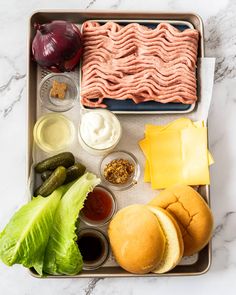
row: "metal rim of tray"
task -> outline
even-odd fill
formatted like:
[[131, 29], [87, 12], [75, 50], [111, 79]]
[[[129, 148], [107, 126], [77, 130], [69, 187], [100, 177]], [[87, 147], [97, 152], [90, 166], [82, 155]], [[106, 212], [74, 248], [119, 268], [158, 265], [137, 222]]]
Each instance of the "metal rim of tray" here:
[[[32, 148], [33, 144], [32, 127], [36, 120], [35, 103], [32, 98], [35, 94], [37, 87], [35, 80], [36, 70], [31, 58], [32, 25], [36, 21], [42, 19], [43, 22], [61, 18], [75, 22], [79, 16], [83, 19], [83, 23], [87, 19], [96, 19], [103, 20], [109, 18], [110, 20], [121, 19], [136, 19], [137, 21], [141, 21], [145, 18], [150, 20], [154, 18], [163, 21], [173, 20], [190, 22], [200, 31], [199, 52], [200, 57], [204, 57], [203, 25], [201, 18], [199, 15], [192, 13], [172, 13], [166, 12], [158, 13], [145, 11], [139, 12], [121, 11], [117, 12], [117, 11], [82, 10], [40, 10], [32, 13], [29, 20], [28, 56], [27, 79], [27, 104], [28, 108], [27, 113], [28, 118], [27, 123], [28, 134], [27, 141], [26, 174], [28, 179], [32, 162]], [[151, 273], [143, 275], [137, 275], [126, 272], [119, 267], [108, 267], [106, 272], [103, 267], [95, 272], [83, 272], [74, 276], [55, 276], [49, 275], [45, 277], [41, 277], [32, 270], [30, 268], [29, 273], [36, 278], [93, 278], [136, 277], [149, 277], [172, 276], [190, 276], [201, 275], [207, 272], [211, 264], [212, 256], [211, 241], [204, 249], [199, 252], [200, 255], [198, 260], [194, 265], [184, 266], [178, 266], [170, 272], [159, 275]], [[203, 186], [204, 194], [209, 205], [210, 205], [210, 190], [209, 186]], [[114, 268], [118, 270], [114, 273]], [[111, 268], [113, 271], [109, 272]]]

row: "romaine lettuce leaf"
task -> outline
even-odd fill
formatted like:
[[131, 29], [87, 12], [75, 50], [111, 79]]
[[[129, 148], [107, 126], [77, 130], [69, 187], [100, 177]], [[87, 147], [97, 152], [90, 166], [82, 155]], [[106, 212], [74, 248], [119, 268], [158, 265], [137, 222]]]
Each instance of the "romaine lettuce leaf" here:
[[5, 228], [0, 234], [0, 258], [6, 265], [11, 266], [14, 264], [21, 264], [29, 268], [34, 267], [39, 274], [42, 274], [42, 267], [45, 250], [52, 227], [54, 215], [57, 207], [62, 196], [68, 188], [68, 186], [62, 186], [56, 190], [49, 196], [46, 199], [39, 195], [30, 202], [19, 209], [13, 216]]
[[93, 190], [94, 187], [100, 183], [100, 179], [91, 173], [86, 173], [76, 181], [64, 195], [59, 204], [54, 217], [53, 226], [48, 243], [45, 254], [43, 269], [45, 273], [56, 275], [62, 274], [73, 275], [79, 273], [82, 269], [83, 264], [82, 257], [77, 244], [76, 225], [80, 210], [82, 209], [88, 193]]

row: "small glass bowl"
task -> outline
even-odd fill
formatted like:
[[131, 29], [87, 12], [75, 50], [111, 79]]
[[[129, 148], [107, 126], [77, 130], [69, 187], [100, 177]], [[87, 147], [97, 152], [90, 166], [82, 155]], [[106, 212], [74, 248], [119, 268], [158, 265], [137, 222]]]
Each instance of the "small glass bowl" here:
[[[51, 111], [58, 112], [64, 112], [69, 110], [73, 107], [75, 103], [78, 98], [78, 92], [79, 94], [78, 86], [75, 81], [75, 80], [70, 77], [69, 75], [65, 74], [55, 73], [51, 73], [43, 78], [39, 86], [39, 94], [40, 100], [43, 106], [47, 109]], [[65, 98], [63, 99], [55, 98], [50, 96], [50, 92], [54, 80], [61, 83], [66, 83], [67, 85], [67, 89], [65, 92]]]
[[[102, 156], [112, 151], [116, 147], [119, 142], [122, 135], [122, 128], [119, 120], [115, 114], [108, 110], [104, 109], [93, 109], [95, 110], [90, 110], [85, 112], [81, 114], [81, 117], [78, 130], [78, 139], [81, 146], [85, 151], [92, 155], [98, 156]], [[115, 142], [111, 145], [106, 148], [103, 148], [101, 149], [93, 147], [88, 144], [87, 144], [82, 135], [81, 128], [82, 125], [81, 122], [83, 120], [83, 116], [88, 113], [93, 113], [91, 112], [98, 113], [102, 113], [106, 114], [106, 113], [111, 115], [115, 121], [117, 125], [118, 135]]]
[[[122, 150], [118, 151], [115, 151], [111, 152], [104, 157], [100, 163], [100, 175], [103, 182], [114, 190], [120, 190], [120, 191], [129, 189], [130, 188], [136, 184], [139, 178], [140, 174], [140, 167], [137, 159], [132, 153]], [[126, 183], [122, 184], [115, 184], [108, 181], [104, 176], [104, 170], [107, 164], [116, 159], [122, 159], [127, 160], [134, 165], [134, 172], [130, 177]]]
[[[88, 261], [84, 260], [83, 263], [83, 270], [94, 270], [99, 268], [105, 263], [108, 258], [109, 254], [109, 243], [107, 238], [105, 234], [100, 230], [93, 228], [83, 228], [78, 231], [78, 246], [79, 244], [79, 240], [84, 236], [90, 236], [95, 237], [99, 239], [101, 243], [101, 254], [96, 260]], [[84, 254], [82, 253], [81, 253], [82, 255]]]
[[[34, 140], [38, 147], [45, 152], [49, 153], [58, 152], [67, 149], [72, 143], [75, 137], [75, 128], [73, 122], [65, 116], [61, 114], [53, 113], [49, 113], [40, 117], [35, 124], [33, 131]], [[63, 138], [64, 134], [61, 131], [59, 126], [55, 133], [49, 135], [50, 126], [53, 126], [60, 123], [63, 124], [64, 129], [68, 132], [66, 133], [67, 138]]]
[[80, 217], [81, 221], [83, 221], [86, 225], [94, 227], [101, 227], [107, 224], [112, 218], [116, 212], [117, 210], [117, 203], [116, 198], [112, 191], [108, 189], [108, 188], [101, 185], [99, 185], [95, 187], [95, 189], [97, 188], [102, 190], [106, 192], [109, 196], [112, 202], [112, 206], [110, 214], [104, 219], [100, 221], [92, 220], [86, 217], [83, 213], [83, 209], [81, 210]]

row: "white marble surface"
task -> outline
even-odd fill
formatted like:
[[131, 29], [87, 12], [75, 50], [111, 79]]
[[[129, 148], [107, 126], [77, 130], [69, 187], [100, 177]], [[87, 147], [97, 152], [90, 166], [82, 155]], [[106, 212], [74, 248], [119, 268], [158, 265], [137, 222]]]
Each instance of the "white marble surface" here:
[[26, 51], [27, 23], [29, 15], [35, 10], [45, 8], [62, 8], [67, 9], [74, 8], [127, 10], [174, 11], [192, 11], [201, 15], [204, 21], [206, 44], [206, 55], [217, 57], [216, 73], [213, 100], [209, 117], [210, 146], [216, 162], [211, 171], [212, 183], [211, 189], [212, 201], [212, 206], [215, 218], [215, 228], [213, 240], [213, 261], [211, 269], [207, 274], [197, 277], [114, 279], [85, 279], [39, 280], [32, 278], [20, 265], [9, 268], [0, 263], [0, 294], [14, 295], [45, 294], [109, 294], [181, 294], [185, 293], [198, 294], [235, 294], [236, 284], [236, 254], [234, 250], [236, 246], [236, 189], [235, 185], [236, 173], [236, 50], [236, 1], [219, 0], [215, 1], [200, 0], [196, 1], [182, 0], [132, 0], [60, 0], [20, 0], [1, 0], [0, 5], [0, 34], [1, 38], [0, 55], [0, 132], [1, 138], [0, 145], [1, 181], [0, 226], [1, 230], [15, 210], [26, 201], [25, 192], [26, 108]]

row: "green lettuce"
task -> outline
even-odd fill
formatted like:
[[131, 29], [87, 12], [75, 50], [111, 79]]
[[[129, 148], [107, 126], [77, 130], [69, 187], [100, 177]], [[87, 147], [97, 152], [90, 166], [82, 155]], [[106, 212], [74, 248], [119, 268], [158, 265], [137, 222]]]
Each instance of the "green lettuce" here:
[[65, 193], [58, 206], [54, 217], [53, 226], [48, 242], [45, 253], [43, 268], [43, 272], [50, 274], [57, 275], [61, 274], [74, 275], [78, 273], [82, 270], [83, 262], [82, 257], [77, 244], [76, 225], [79, 213], [83, 206], [88, 193], [93, 190], [94, 187], [100, 183], [100, 179], [91, 173], [86, 173], [74, 183], [66, 193]]
[[55, 212], [62, 196], [68, 188], [68, 186], [62, 186], [56, 190], [49, 196], [45, 198], [38, 196], [32, 199], [32, 201], [20, 208], [13, 216], [5, 228], [0, 234], [0, 258], [6, 265], [11, 266], [14, 264], [21, 264], [27, 268], [34, 267], [38, 273], [42, 275], [42, 269], [45, 251], [52, 227]]

